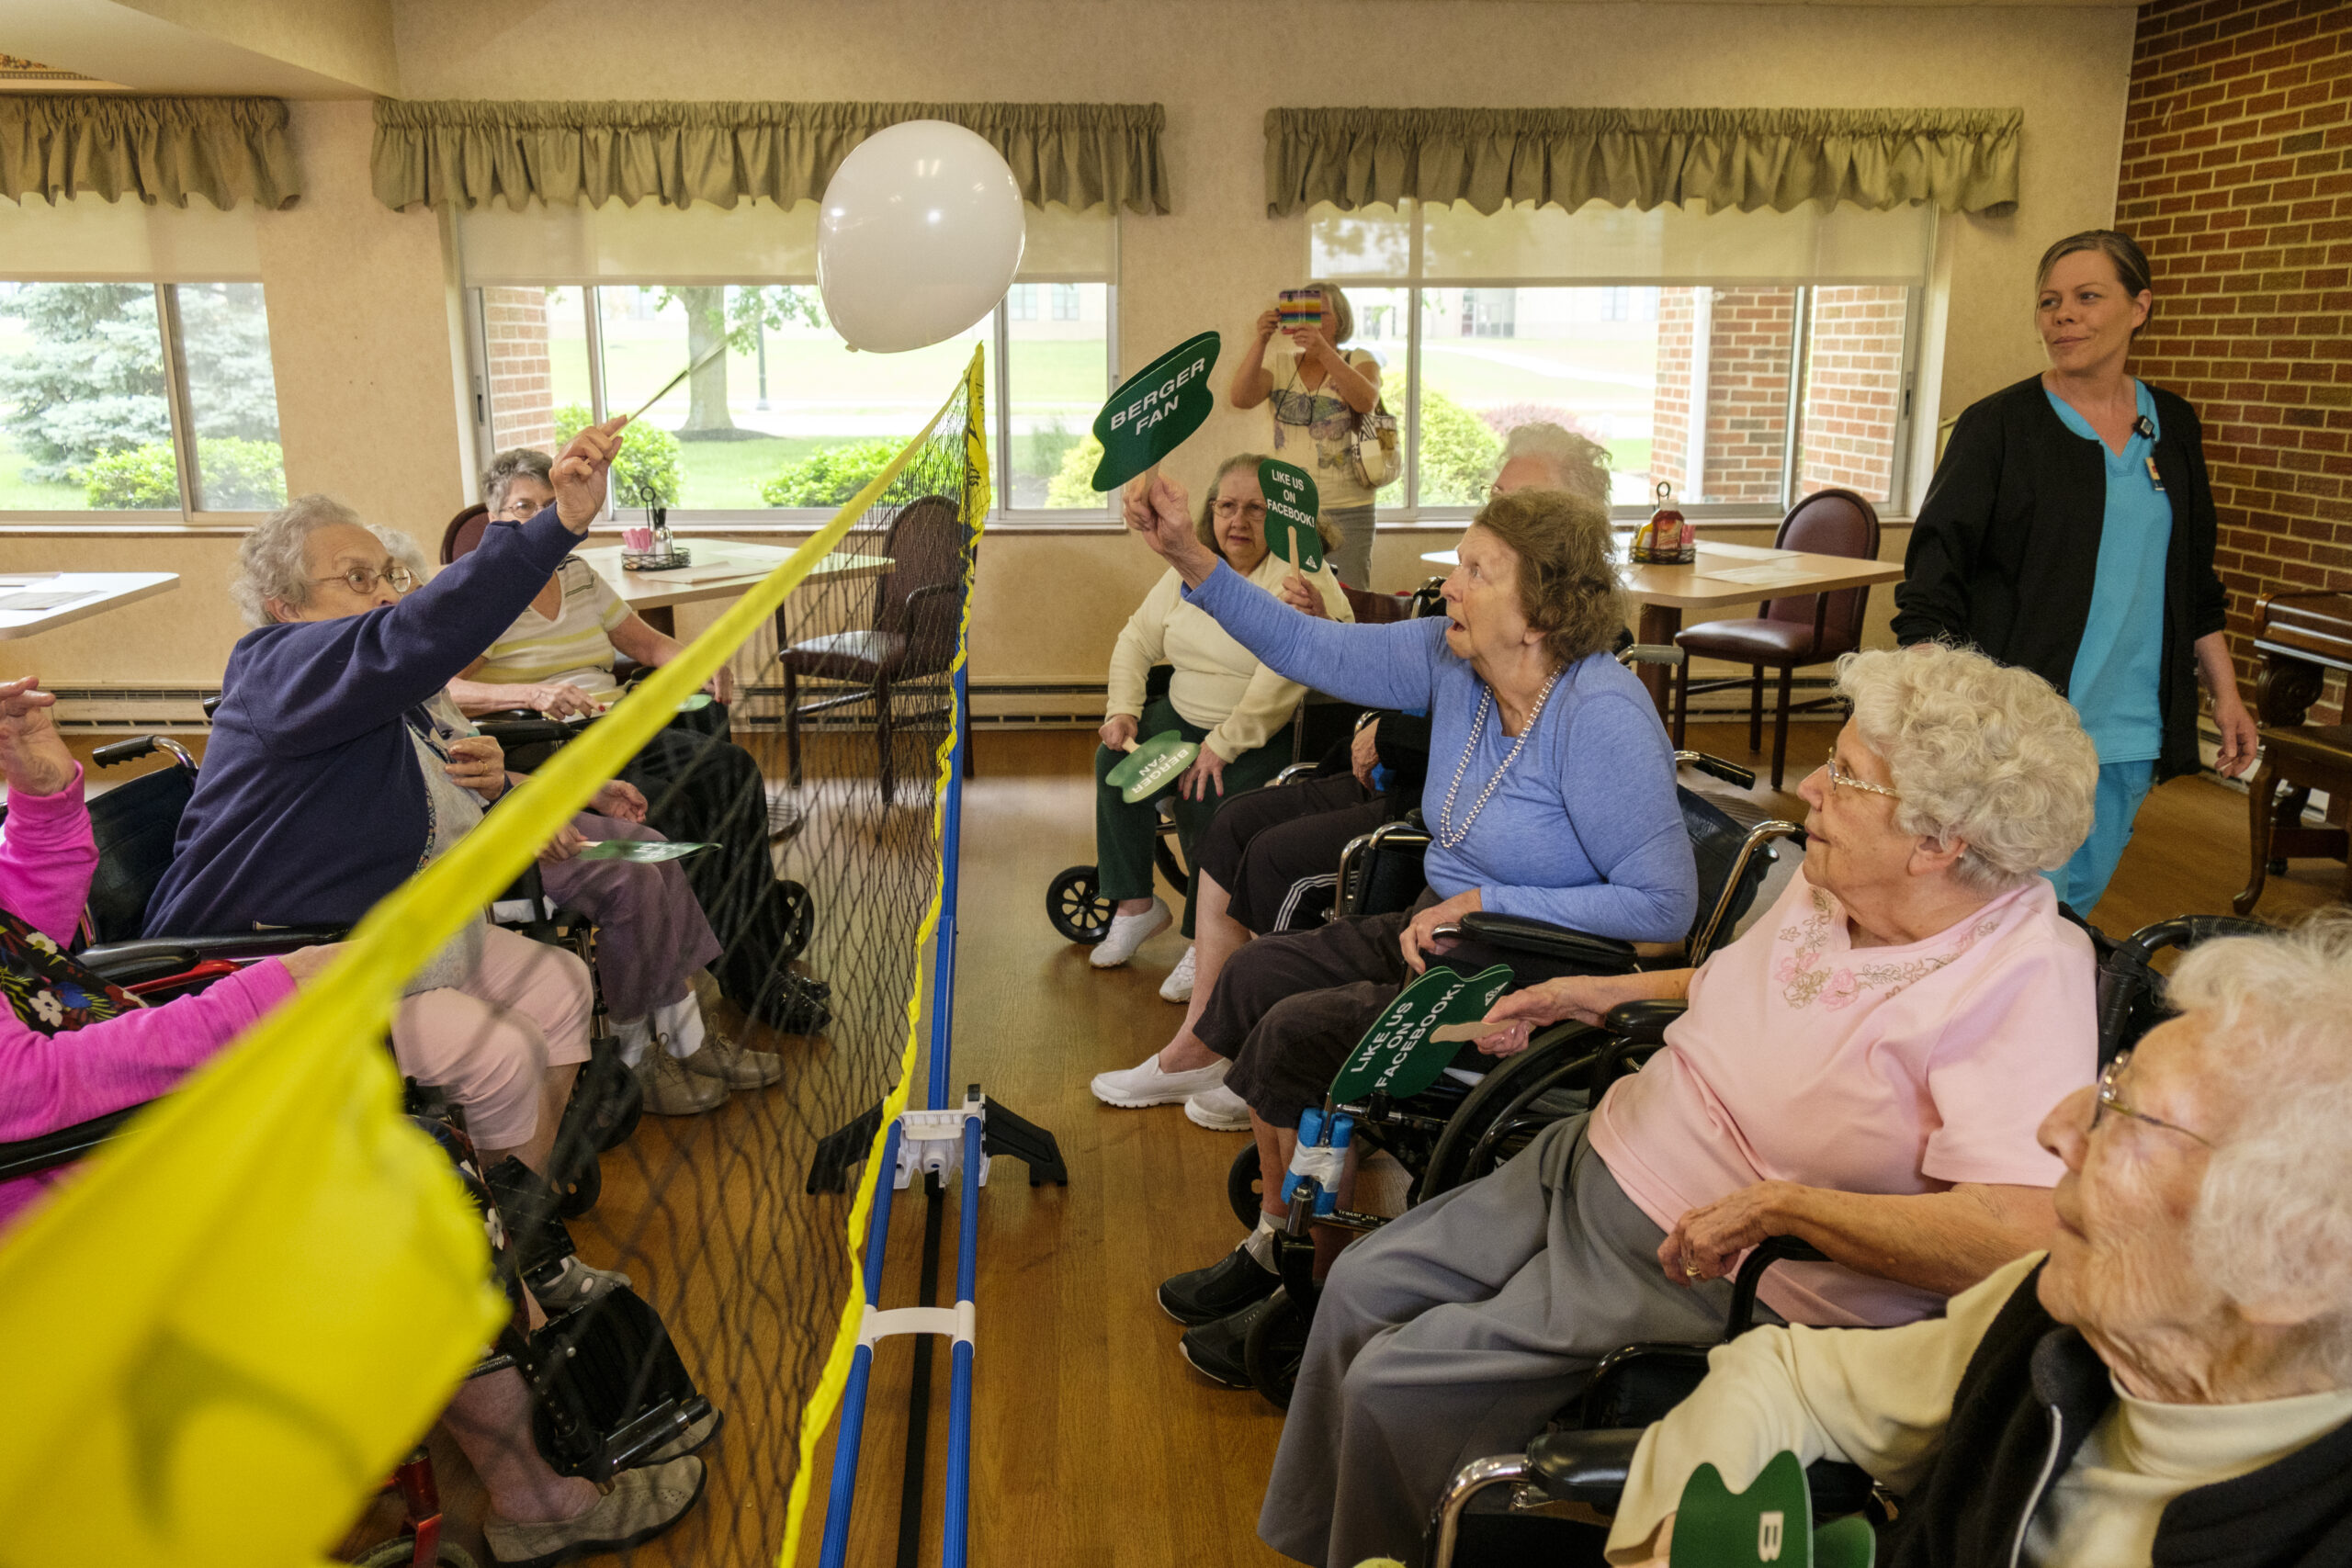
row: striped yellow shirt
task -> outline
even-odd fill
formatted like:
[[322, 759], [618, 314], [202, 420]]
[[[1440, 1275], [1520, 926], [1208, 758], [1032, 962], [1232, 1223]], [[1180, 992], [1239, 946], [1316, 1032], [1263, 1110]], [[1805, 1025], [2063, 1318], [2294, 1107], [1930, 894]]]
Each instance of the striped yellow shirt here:
[[488, 684], [529, 684], [566, 682], [590, 692], [615, 688], [612, 671], [615, 651], [609, 636], [631, 613], [612, 588], [585, 563], [567, 558], [556, 572], [563, 592], [556, 615], [550, 618], [529, 606], [488, 651], [485, 663], [469, 678]]

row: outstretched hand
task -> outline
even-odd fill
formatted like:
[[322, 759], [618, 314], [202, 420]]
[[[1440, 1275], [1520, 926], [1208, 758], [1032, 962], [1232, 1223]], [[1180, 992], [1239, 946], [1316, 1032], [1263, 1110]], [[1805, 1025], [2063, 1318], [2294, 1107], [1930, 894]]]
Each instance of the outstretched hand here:
[[605, 503], [609, 468], [621, 443], [620, 432], [629, 420], [625, 414], [581, 430], [555, 460], [550, 473], [559, 517], [565, 526], [576, 535], [585, 534]]
[[1213, 572], [1218, 558], [1199, 541], [1190, 512], [1189, 498], [1184, 489], [1155, 468], [1129, 481], [1123, 491], [1123, 517], [1128, 527], [1139, 535], [1149, 547], [1177, 570], [1187, 586], [1196, 586]]
[[57, 701], [53, 694], [40, 689], [38, 675], [0, 683], [0, 772], [11, 792], [35, 795], [53, 795], [71, 784], [76, 765], [58, 733], [50, 711]]

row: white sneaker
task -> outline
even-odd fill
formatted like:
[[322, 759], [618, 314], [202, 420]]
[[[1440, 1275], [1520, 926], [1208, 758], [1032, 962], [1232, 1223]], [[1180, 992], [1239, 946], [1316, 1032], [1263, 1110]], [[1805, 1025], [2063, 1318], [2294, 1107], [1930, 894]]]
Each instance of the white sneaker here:
[[1213, 1131], [1246, 1131], [1251, 1126], [1250, 1109], [1240, 1097], [1221, 1082], [1216, 1089], [1195, 1093], [1186, 1099], [1185, 1110], [1188, 1119], [1196, 1124]]
[[1189, 944], [1180, 962], [1161, 984], [1159, 993], [1163, 1000], [1179, 1004], [1190, 1003], [1193, 991], [1195, 976], [1195, 948]]
[[1129, 961], [1143, 942], [1172, 923], [1172, 915], [1164, 901], [1155, 896], [1148, 911], [1136, 915], [1115, 914], [1102, 941], [1094, 947], [1089, 958], [1092, 966], [1099, 968], [1119, 967]]
[[1231, 1065], [1223, 1059], [1199, 1069], [1173, 1073], [1160, 1070], [1156, 1054], [1134, 1068], [1097, 1075], [1089, 1086], [1095, 1096], [1106, 1104], [1125, 1108], [1141, 1108], [1186, 1100], [1192, 1096], [1219, 1087]]

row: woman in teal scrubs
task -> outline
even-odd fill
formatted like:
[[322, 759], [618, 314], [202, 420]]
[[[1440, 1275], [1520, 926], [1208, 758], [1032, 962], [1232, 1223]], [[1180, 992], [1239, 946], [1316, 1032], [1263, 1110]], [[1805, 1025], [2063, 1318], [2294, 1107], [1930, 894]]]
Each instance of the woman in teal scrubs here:
[[2223, 632], [2227, 595], [2213, 568], [2216, 520], [2196, 413], [2184, 400], [2131, 377], [2125, 362], [2154, 304], [2146, 258], [2128, 235], [2092, 230], [2052, 244], [2039, 265], [2036, 320], [2051, 368], [1975, 403], [1960, 417], [1914, 527], [1894, 626], [1900, 640], [1956, 639], [2041, 673], [2069, 696], [2098, 749], [2101, 769], [2094, 828], [2076, 855], [2052, 878], [2062, 899], [2085, 915], [2098, 903], [2130, 838], [2134, 816], [2153, 784], [2199, 769], [2198, 685], [2210, 692], [2220, 738], [2215, 767], [2231, 776], [2252, 766], [2256, 728], [2238, 693]]

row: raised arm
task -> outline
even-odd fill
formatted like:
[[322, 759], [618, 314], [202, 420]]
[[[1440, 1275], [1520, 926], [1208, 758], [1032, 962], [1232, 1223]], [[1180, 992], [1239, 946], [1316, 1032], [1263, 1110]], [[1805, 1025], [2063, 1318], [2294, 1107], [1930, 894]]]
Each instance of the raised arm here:
[[1126, 487], [1125, 521], [1178, 572], [1187, 601], [1208, 612], [1231, 637], [1284, 678], [1363, 706], [1424, 709], [1430, 704], [1444, 626], [1434, 619], [1360, 626], [1302, 615], [1235, 574], [1194, 536], [1183, 489], [1153, 470]]
[[0, 684], [0, 773], [9, 788], [8, 817], [5, 832], [0, 832], [0, 905], [62, 946], [72, 941], [98, 859], [85, 800], [82, 771], [64, 745], [51, 718], [55, 696], [40, 689], [37, 675]]

